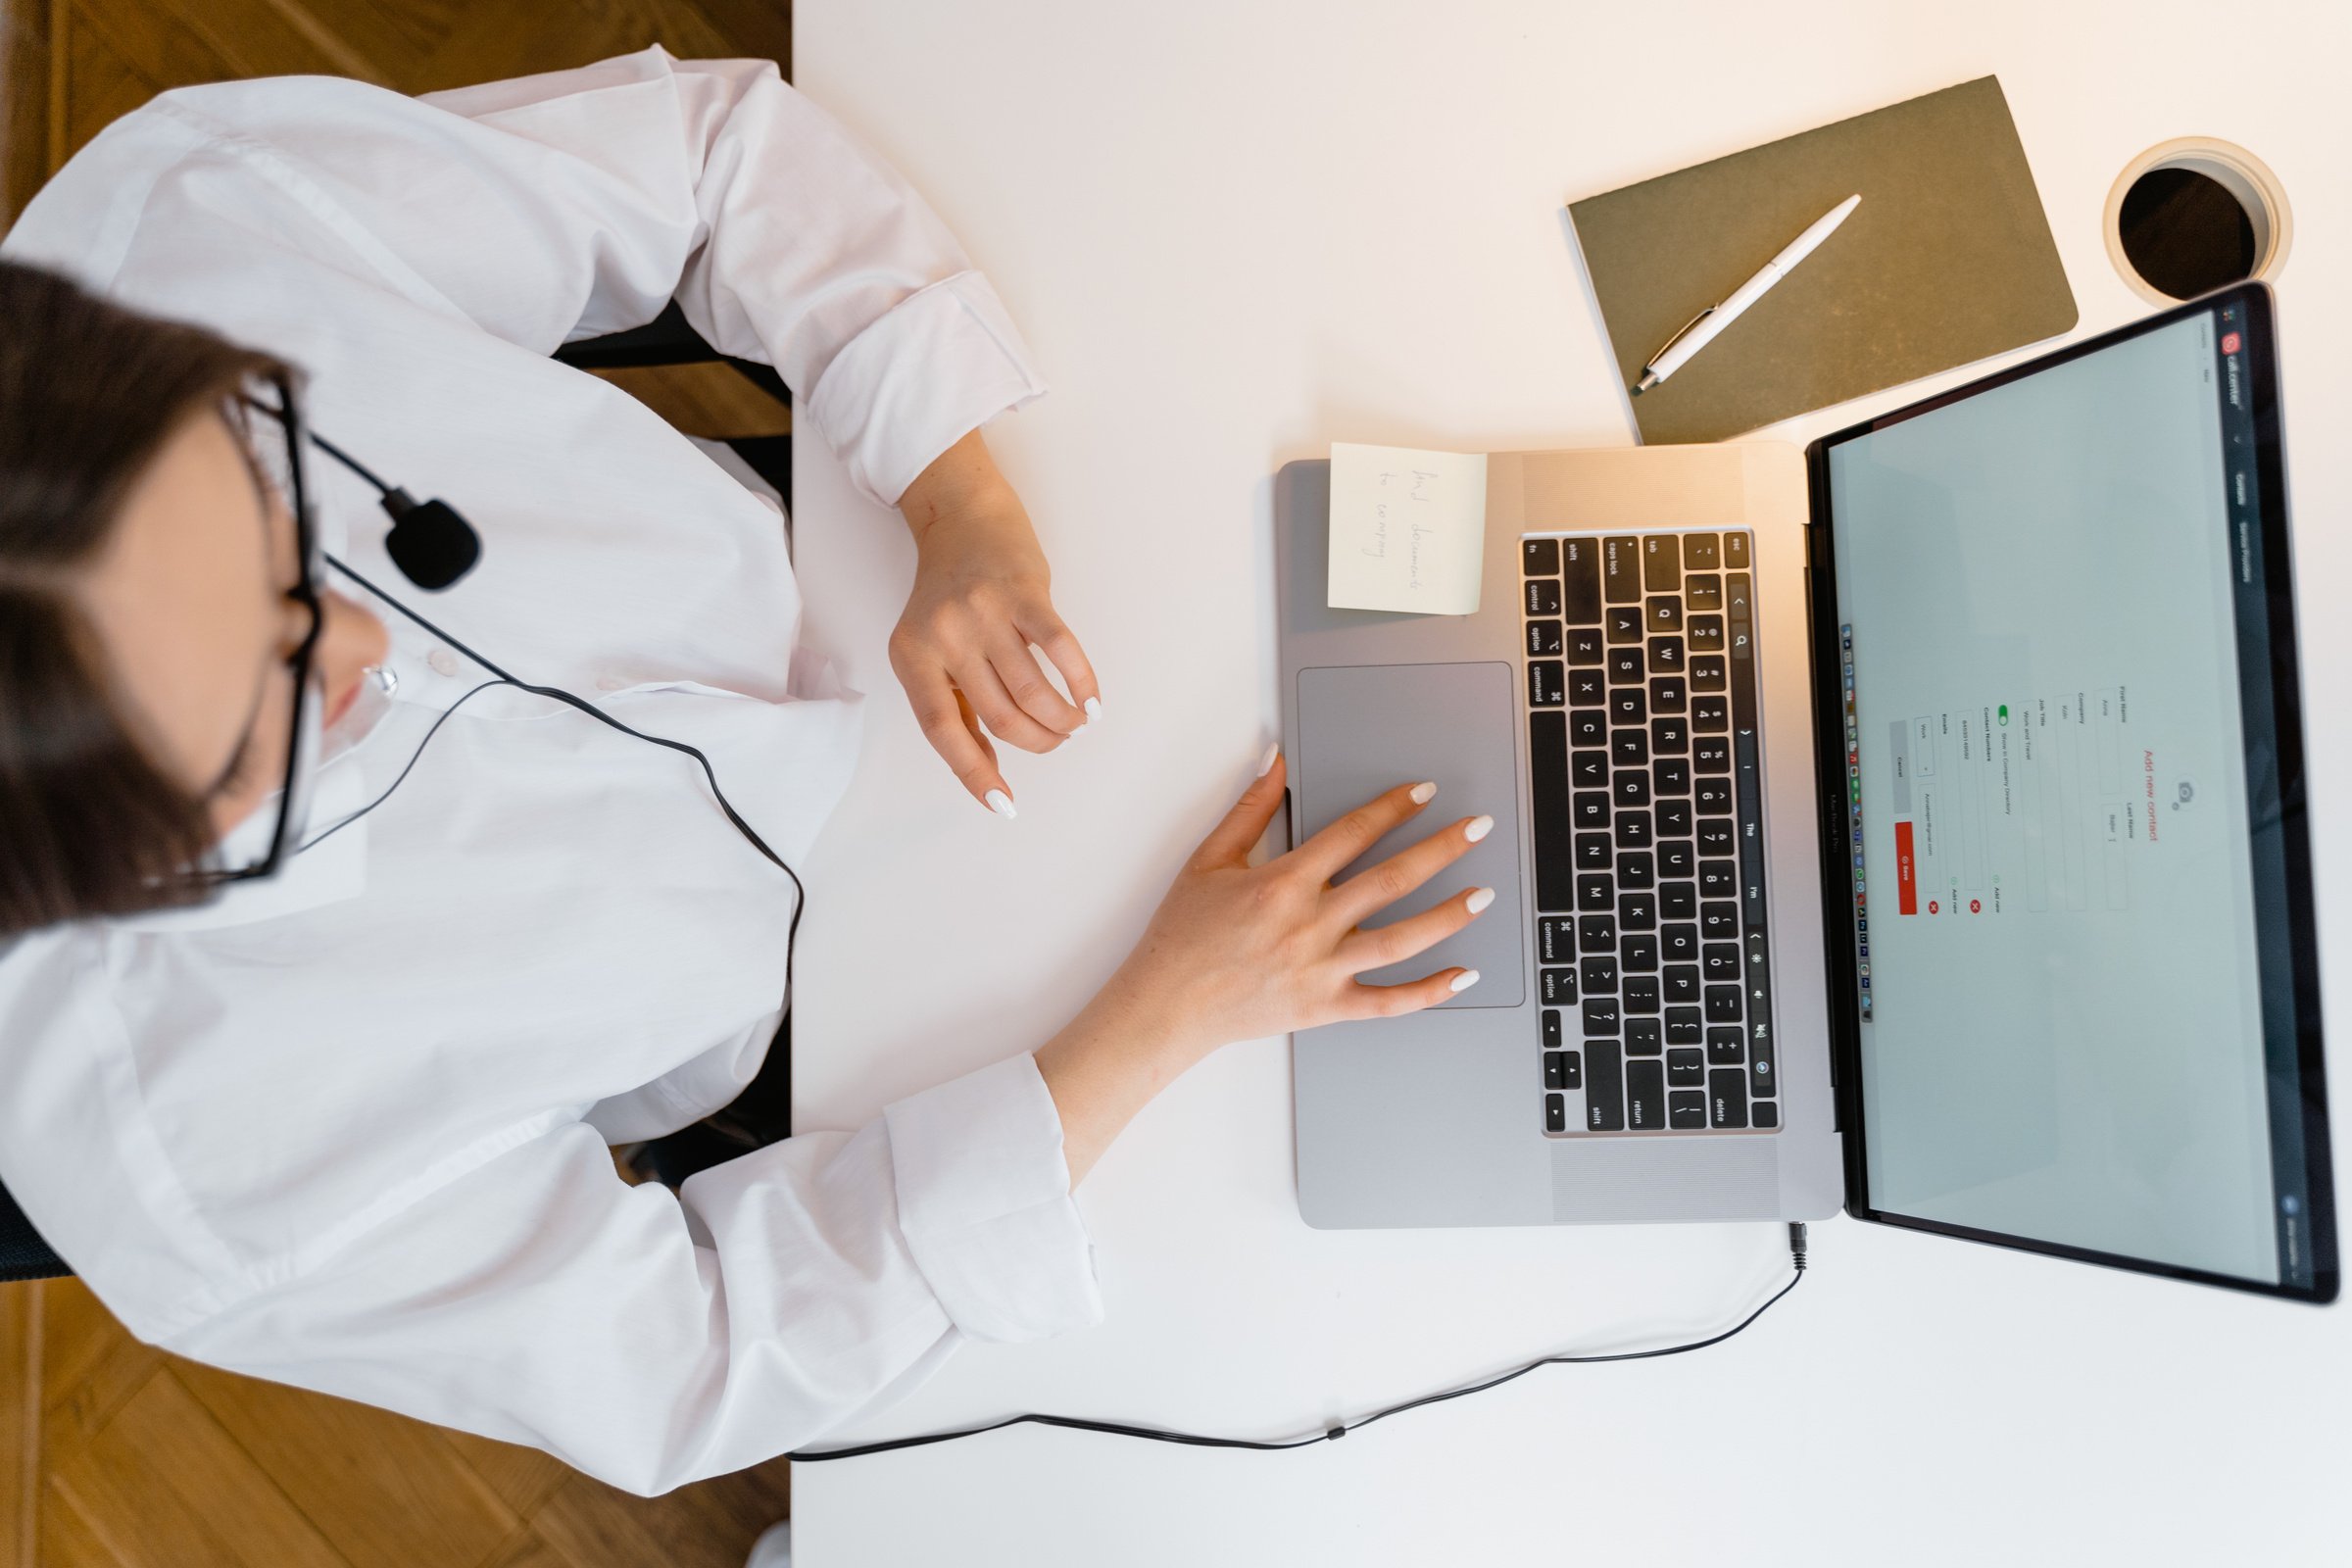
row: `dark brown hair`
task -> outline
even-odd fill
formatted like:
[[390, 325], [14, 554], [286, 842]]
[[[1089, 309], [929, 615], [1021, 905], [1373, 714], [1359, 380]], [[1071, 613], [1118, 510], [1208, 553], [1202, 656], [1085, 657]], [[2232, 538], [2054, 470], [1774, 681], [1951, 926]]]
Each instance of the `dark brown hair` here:
[[277, 363], [199, 327], [149, 318], [93, 296], [63, 276], [0, 260], [0, 938], [71, 918], [122, 913], [189, 902], [199, 886], [180, 873], [201, 858], [213, 837], [205, 804], [168, 775], [122, 721], [104, 651], [71, 591], [72, 579], [103, 550], [129, 490], [176, 429], [209, 408], [221, 409], [251, 377], [282, 372]]

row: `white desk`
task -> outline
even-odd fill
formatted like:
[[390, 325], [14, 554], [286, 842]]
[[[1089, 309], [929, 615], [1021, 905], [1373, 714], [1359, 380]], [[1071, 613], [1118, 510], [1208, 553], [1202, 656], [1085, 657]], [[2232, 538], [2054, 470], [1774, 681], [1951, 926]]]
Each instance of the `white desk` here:
[[[800, 444], [798, 524], [814, 634], [875, 697], [858, 781], [814, 857], [797, 1038], [804, 1121], [854, 1126], [895, 1096], [1042, 1041], [1113, 966], [1175, 865], [1247, 777], [1273, 725], [1269, 476], [1336, 437], [1476, 450], [1628, 443], [1632, 437], [1559, 209], [1565, 201], [1986, 73], [2002, 77], [2088, 332], [2141, 314], [2105, 257], [2098, 222], [2112, 177], [2142, 147], [2190, 132], [2236, 140], [2278, 171], [2297, 219], [2281, 290], [2307, 684], [2323, 713], [2352, 668], [2352, 537], [2335, 520], [2352, 501], [2352, 192], [2343, 128], [2347, 25], [2321, 0], [2240, 5], [1987, 0], [1946, 7], [1855, 0], [1801, 6], [1217, 0], [1150, 7], [1098, 0], [804, 0], [797, 13], [796, 77], [926, 190], [1024, 324], [1055, 392], [991, 434], [1031, 508], [1106, 692], [1100, 732], [1046, 760], [1006, 753], [1022, 815], [1006, 824], [970, 806], [920, 742], [881, 654], [912, 563], [901, 525], [858, 500], [814, 441]], [[1826, 1563], [2341, 1561], [2348, 1527], [2330, 1504], [2352, 1461], [2352, 1313], [2271, 1302], [1838, 1221], [1814, 1230], [1815, 1276], [1747, 1337], [1665, 1363], [1544, 1372], [1292, 1454], [1202, 1451], [1031, 1429], [796, 1474], [797, 1545], [807, 1565]], [[1287, 1046], [1268, 1040], [1227, 1050], [1156, 1102], [1082, 1189], [1109, 1309], [1103, 1326], [1043, 1347], [967, 1348], [930, 1385], [854, 1434], [871, 1438], [1036, 1409], [1272, 1437], [1559, 1348], [1624, 1347], [1708, 1331], [1750, 1306], [1786, 1267], [1777, 1227], [1331, 1234], [1307, 1230], [1294, 1208]], [[2352, 877], [2346, 729], [2327, 716], [2310, 734], [2324, 920], [2339, 929]], [[1770, 431], [1798, 441], [1909, 396], [1899, 393]], [[2341, 1033], [2352, 955], [2338, 947], [2327, 974]]]

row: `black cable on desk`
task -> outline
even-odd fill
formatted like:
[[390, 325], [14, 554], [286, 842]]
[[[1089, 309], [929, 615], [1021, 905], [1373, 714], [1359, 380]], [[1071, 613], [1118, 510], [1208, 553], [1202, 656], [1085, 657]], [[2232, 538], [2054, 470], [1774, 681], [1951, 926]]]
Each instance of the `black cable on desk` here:
[[1208, 1436], [1059, 1415], [1025, 1413], [981, 1426], [830, 1449], [792, 1452], [787, 1456], [796, 1463], [845, 1459], [955, 1441], [1025, 1423], [1198, 1446], [1271, 1451], [1292, 1449], [1334, 1441], [1389, 1416], [1492, 1389], [1550, 1364], [1589, 1364], [1646, 1359], [1686, 1353], [1718, 1345], [1741, 1333], [1797, 1286], [1805, 1274], [1807, 1239], [1805, 1224], [1791, 1221], [1788, 1228], [1793, 1274], [1786, 1284], [1732, 1327], [1701, 1340], [1642, 1350], [1544, 1356], [1488, 1380], [1425, 1396], [1378, 1410], [1351, 1422], [1341, 1422], [1318, 1434], [1286, 1441], [1261, 1441]]

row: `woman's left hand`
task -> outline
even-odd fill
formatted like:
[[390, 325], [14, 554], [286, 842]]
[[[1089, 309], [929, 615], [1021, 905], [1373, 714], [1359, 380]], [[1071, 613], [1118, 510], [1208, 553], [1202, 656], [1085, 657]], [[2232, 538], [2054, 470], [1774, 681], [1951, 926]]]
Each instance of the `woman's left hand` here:
[[[1049, 567], [1025, 510], [974, 430], [940, 456], [908, 486], [900, 503], [918, 547], [918, 566], [909, 602], [889, 642], [890, 661], [926, 737], [975, 800], [1005, 816], [1014, 814], [1009, 789], [1000, 771], [990, 734], [1027, 752], [1051, 752], [1099, 713], [1099, 688], [1083, 648], [1051, 604]], [[1069, 695], [1055, 689], [1032, 651], [1032, 644], [1057, 668]]]

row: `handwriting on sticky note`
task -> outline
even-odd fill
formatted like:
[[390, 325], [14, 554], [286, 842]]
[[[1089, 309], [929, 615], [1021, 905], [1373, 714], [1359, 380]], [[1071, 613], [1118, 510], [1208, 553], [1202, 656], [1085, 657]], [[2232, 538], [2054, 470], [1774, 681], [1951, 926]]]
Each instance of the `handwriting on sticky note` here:
[[1467, 615], [1479, 610], [1486, 513], [1486, 457], [1342, 443], [1332, 444], [1327, 600], [1330, 607]]

